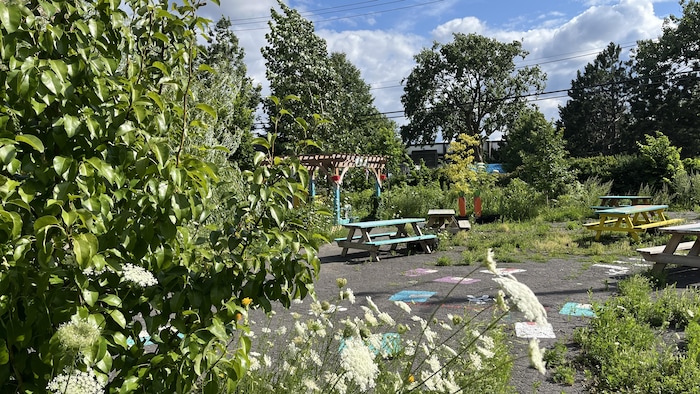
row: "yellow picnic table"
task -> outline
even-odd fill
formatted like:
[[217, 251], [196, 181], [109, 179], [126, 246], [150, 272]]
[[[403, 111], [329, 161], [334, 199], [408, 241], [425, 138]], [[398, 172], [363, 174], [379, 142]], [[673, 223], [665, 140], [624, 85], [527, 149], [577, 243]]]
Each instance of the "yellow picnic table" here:
[[596, 231], [596, 235], [595, 239], [599, 241], [602, 231], [627, 232], [635, 241], [639, 241], [638, 233], [643, 232], [650, 228], [657, 228], [680, 222], [683, 219], [668, 219], [665, 215], [665, 210], [669, 207], [666, 205], [632, 205], [601, 209], [595, 211], [599, 216], [599, 221], [584, 224], [585, 228]]

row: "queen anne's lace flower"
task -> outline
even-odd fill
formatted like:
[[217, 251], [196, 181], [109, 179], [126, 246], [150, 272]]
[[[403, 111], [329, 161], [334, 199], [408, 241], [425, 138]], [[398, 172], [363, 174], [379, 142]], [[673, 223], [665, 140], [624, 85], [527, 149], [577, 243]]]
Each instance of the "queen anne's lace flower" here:
[[360, 388], [361, 392], [375, 387], [375, 379], [380, 370], [374, 360], [374, 354], [364, 342], [364, 341], [358, 338], [351, 338], [346, 341], [341, 354], [341, 364], [350, 380], [354, 381]]
[[402, 301], [394, 301], [395, 305], [399, 306], [403, 311], [410, 314], [412, 311], [409, 305]]
[[139, 266], [134, 265], [130, 263], [125, 263], [122, 268], [122, 276], [125, 281], [131, 282], [141, 287], [148, 287], [157, 285], [158, 281], [153, 274], [144, 268]]
[[69, 322], [61, 324], [57, 331], [57, 338], [64, 348], [79, 351], [84, 351], [90, 348], [100, 339], [101, 331], [97, 324], [86, 319], [77, 319], [75, 318]]
[[47, 388], [48, 391], [54, 394], [72, 393], [79, 394], [100, 394], [104, 393], [104, 386], [97, 378], [93, 372], [90, 370], [86, 372], [80, 371], [75, 371], [69, 372], [67, 371], [55, 377], [48, 383]]
[[542, 374], [544, 375], [546, 372], [545, 362], [543, 360], [542, 352], [539, 346], [539, 339], [534, 338], [529, 341], [529, 355], [532, 366], [536, 369]]
[[546, 311], [530, 288], [526, 285], [517, 281], [513, 276], [504, 276], [502, 277], [493, 278], [493, 280], [497, 282], [510, 297], [518, 309], [524, 313], [526, 318], [530, 321], [534, 321], [538, 324], [547, 324], [547, 315]]

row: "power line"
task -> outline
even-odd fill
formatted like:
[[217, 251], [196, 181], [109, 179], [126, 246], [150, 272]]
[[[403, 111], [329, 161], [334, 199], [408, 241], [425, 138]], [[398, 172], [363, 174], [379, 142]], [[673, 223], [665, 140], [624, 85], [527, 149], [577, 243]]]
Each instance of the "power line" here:
[[[339, 20], [350, 19], [364, 16], [375, 15], [387, 12], [392, 12], [407, 9], [425, 6], [428, 5], [445, 1], [446, 0], [435, 0], [401, 7], [397, 7], [385, 10], [376, 11], [360, 14], [356, 14], [331, 18], [316, 20], [311, 22], [320, 23], [334, 21]], [[233, 32], [256, 31], [261, 30], [267, 30], [267, 27], [254, 28], [242, 29], [235, 29], [235, 27], [230, 30]], [[405, 0], [399, 0], [396, 1], [391, 2], [393, 3]], [[262, 21], [255, 23], [263, 23]]]

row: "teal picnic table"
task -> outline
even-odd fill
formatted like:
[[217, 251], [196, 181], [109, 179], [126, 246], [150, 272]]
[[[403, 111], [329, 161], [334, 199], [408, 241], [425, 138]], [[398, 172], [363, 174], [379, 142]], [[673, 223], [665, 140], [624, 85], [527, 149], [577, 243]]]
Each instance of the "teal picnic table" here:
[[[375, 261], [379, 261], [378, 254], [380, 246], [390, 245], [392, 250], [396, 249], [397, 245], [403, 243], [418, 242], [425, 253], [433, 253], [429, 242], [438, 238], [433, 234], [423, 234], [419, 224], [426, 221], [422, 218], [399, 218], [395, 219], [349, 223], [342, 225], [349, 230], [346, 237], [335, 239], [339, 247], [343, 247], [341, 255], [345, 257], [349, 249], [356, 249], [365, 250], [370, 252], [370, 260]], [[395, 228], [395, 231], [376, 233], [372, 233], [373, 230], [380, 229]], [[414, 234], [409, 234], [407, 226], [410, 225]]]
[[596, 231], [596, 235], [595, 239], [599, 241], [602, 231], [623, 232], [627, 232], [636, 242], [640, 241], [638, 233], [643, 232], [650, 228], [656, 228], [678, 223], [682, 219], [668, 219], [665, 215], [665, 210], [669, 207], [666, 205], [632, 205], [601, 209], [595, 211], [599, 216], [599, 221], [583, 224], [587, 229]]
[[650, 205], [652, 197], [651, 196], [635, 195], [606, 195], [604, 196], [599, 196], [600, 201], [600, 205], [590, 207], [593, 209], [602, 209], [611, 208], [628, 205]]

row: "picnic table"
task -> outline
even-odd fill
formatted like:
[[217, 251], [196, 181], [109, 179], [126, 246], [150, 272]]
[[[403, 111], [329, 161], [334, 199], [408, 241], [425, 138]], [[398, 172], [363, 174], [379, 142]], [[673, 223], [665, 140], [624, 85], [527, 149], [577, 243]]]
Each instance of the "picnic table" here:
[[[422, 250], [426, 253], [433, 253], [428, 241], [436, 240], [436, 235], [432, 234], [423, 234], [419, 224], [426, 221], [422, 218], [400, 218], [385, 220], [369, 221], [343, 224], [348, 230], [348, 235], [343, 238], [336, 238], [335, 240], [342, 249], [341, 255], [345, 256], [350, 248], [370, 251], [370, 261], [379, 261], [378, 253], [380, 246], [390, 245], [392, 250], [396, 249], [397, 245], [401, 243], [418, 242]], [[396, 231], [377, 233], [372, 233], [372, 229], [396, 227]], [[409, 234], [407, 228], [409, 224], [413, 230], [413, 235]]]
[[459, 225], [456, 219], [455, 214], [455, 210], [451, 209], [430, 209], [428, 212], [426, 226], [437, 230], [450, 229], [458, 229]]
[[601, 209], [595, 211], [599, 216], [599, 220], [595, 222], [585, 223], [584, 227], [597, 232], [595, 239], [599, 241], [602, 231], [610, 231], [627, 232], [635, 241], [639, 241], [638, 233], [643, 232], [650, 228], [657, 228], [680, 222], [682, 219], [668, 219], [665, 215], [665, 210], [669, 207], [666, 205], [632, 205]]
[[[672, 226], [661, 228], [660, 231], [671, 234], [671, 237], [665, 245], [649, 247], [637, 249], [644, 259], [654, 263], [652, 270], [653, 273], [660, 273], [664, 268], [666, 264], [675, 264], [700, 268], [700, 223], [691, 223], [682, 225]], [[681, 242], [688, 237], [694, 241]], [[679, 252], [688, 250], [687, 255]]]
[[631, 203], [628, 205], [647, 205], [651, 204], [652, 196], [625, 195], [606, 195], [604, 196], [599, 196], [600, 201], [600, 205], [590, 207], [593, 209], [603, 209], [610, 208], [627, 205], [622, 203], [628, 201]]

